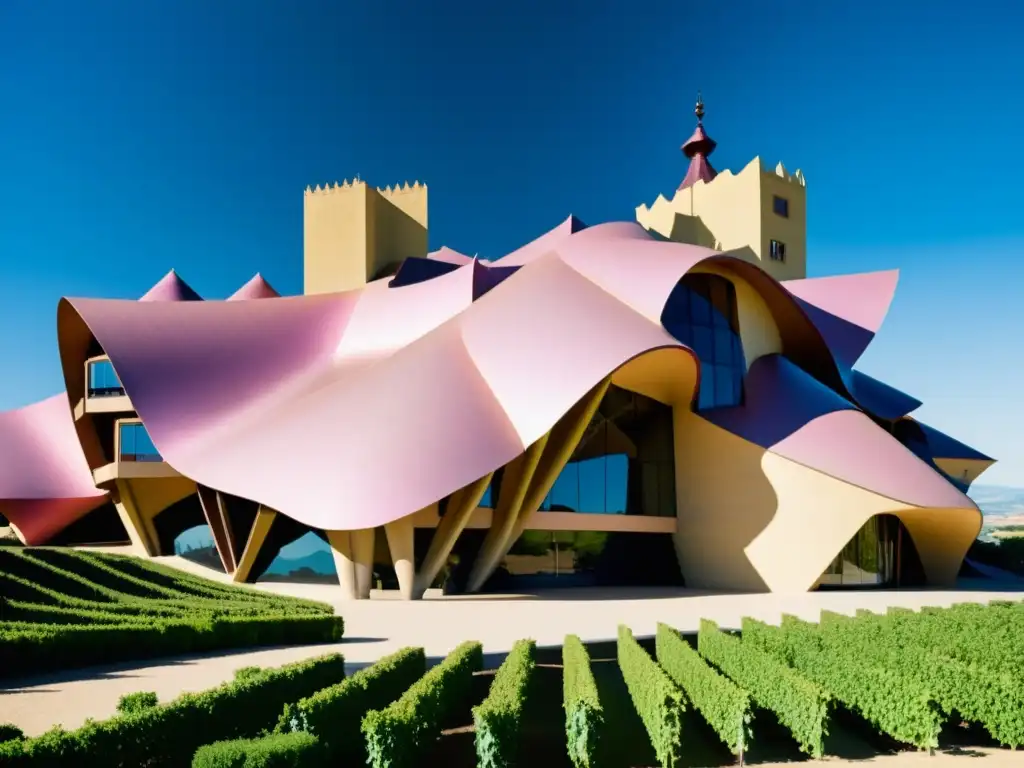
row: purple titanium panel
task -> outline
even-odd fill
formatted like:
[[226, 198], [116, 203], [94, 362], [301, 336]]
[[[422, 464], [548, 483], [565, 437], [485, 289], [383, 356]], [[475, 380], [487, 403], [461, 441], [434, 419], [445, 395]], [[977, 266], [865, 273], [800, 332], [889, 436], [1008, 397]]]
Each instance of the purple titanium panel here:
[[473, 280], [473, 296], [475, 301], [521, 268], [517, 266], [490, 265], [477, 261], [475, 265]]
[[890, 270], [837, 276], [788, 280], [783, 283], [793, 295], [814, 306], [873, 334], [878, 332], [889, 310], [899, 278], [899, 270]]
[[399, 288], [404, 286], [423, 282], [458, 269], [460, 265], [452, 261], [446, 261], [427, 258], [409, 257], [404, 260], [393, 277], [388, 282], [389, 288]]
[[874, 333], [831, 314], [797, 297], [797, 303], [818, 329], [825, 340], [837, 362], [841, 367], [848, 370], [853, 366], [874, 338]]
[[786, 358], [776, 354], [759, 357], [749, 369], [745, 382], [745, 401], [740, 406], [707, 410], [698, 414], [704, 419], [756, 445], [769, 449], [820, 416], [837, 411], [855, 409], [854, 405], [819, 382]]
[[879, 418], [892, 421], [903, 417], [920, 407], [922, 402], [864, 373], [854, 370], [844, 377], [855, 400], [866, 411]]
[[454, 264], [460, 266], [471, 262], [475, 258], [456, 251], [446, 246], [443, 246], [436, 251], [431, 252], [425, 257], [428, 259]]
[[989, 461], [995, 461], [992, 458], [940, 431], [919, 421], [913, 420], [922, 431], [932, 456], [939, 459], [951, 459]]

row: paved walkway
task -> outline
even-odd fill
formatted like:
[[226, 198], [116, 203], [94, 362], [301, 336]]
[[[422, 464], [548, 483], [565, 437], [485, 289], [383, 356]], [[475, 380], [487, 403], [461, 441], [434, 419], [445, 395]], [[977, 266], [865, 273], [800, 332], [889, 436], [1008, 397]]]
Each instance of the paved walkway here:
[[[954, 603], [1024, 598], [1024, 592], [988, 591], [893, 591], [821, 592], [787, 595], [706, 594], [675, 589], [607, 589], [548, 591], [532, 595], [441, 597], [406, 603], [376, 592], [369, 601], [341, 602], [337, 586], [270, 583], [259, 586], [268, 591], [331, 602], [346, 621], [345, 639], [341, 644], [276, 648], [92, 668], [5, 682], [0, 689], [0, 722], [12, 722], [33, 736], [58, 723], [69, 729], [79, 726], [89, 717], [100, 719], [113, 715], [119, 696], [136, 691], [155, 691], [162, 702], [186, 691], [199, 691], [231, 679], [234, 670], [246, 665], [275, 666], [329, 652], [342, 652], [353, 669], [367, 664], [403, 646], [420, 645], [436, 660], [466, 638], [480, 640], [496, 662], [518, 638], [532, 637], [541, 645], [560, 645], [566, 633], [575, 633], [586, 641], [615, 639], [618, 623], [628, 624], [638, 636], [653, 634], [659, 620], [685, 631], [695, 631], [702, 617], [716, 620], [722, 627], [737, 627], [743, 615], [777, 623], [784, 612], [816, 621], [822, 608], [852, 614], [858, 607], [882, 611], [888, 606], [945, 606]], [[175, 558], [164, 558], [167, 562], [208, 575], [210, 571]]]

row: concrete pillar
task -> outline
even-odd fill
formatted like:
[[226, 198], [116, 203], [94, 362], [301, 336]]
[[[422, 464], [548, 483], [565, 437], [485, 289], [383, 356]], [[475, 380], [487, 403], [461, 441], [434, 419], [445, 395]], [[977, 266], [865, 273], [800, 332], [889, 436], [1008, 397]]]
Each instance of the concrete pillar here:
[[369, 599], [372, 586], [373, 558], [374, 554], [376, 529], [372, 528], [350, 531], [355, 582], [356, 595], [358, 599]]
[[388, 544], [397, 578], [402, 599], [409, 600], [413, 599], [414, 593], [414, 529], [411, 515], [386, 524], [385, 529]]
[[358, 598], [352, 548], [351, 532], [346, 530], [338, 531], [329, 529], [326, 533], [331, 550], [337, 573], [342, 599], [353, 600]]

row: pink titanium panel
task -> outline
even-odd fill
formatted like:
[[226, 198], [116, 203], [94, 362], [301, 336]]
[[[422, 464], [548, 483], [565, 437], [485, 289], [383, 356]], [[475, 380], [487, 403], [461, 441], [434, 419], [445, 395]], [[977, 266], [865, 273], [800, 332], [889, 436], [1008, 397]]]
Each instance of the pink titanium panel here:
[[0, 462], [0, 510], [19, 530], [28, 544], [40, 544], [90, 511], [105, 503], [107, 492], [96, 488], [81, 448], [71, 415], [67, 395], [60, 393], [37, 403], [0, 414], [0, 445], [4, 446], [4, 460]]
[[275, 298], [281, 296], [262, 276], [261, 274], [257, 273], [226, 300], [230, 301]]
[[392, 289], [379, 280], [358, 291], [251, 303], [221, 302], [148, 304], [67, 298], [61, 302], [62, 327], [80, 317], [103, 344], [157, 447], [168, 463], [199, 483], [260, 502], [312, 527], [355, 530], [381, 525], [414, 512], [512, 460], [541, 436], [595, 384], [631, 359], [653, 349], [672, 348], [691, 356], [660, 324], [661, 313], [676, 282], [698, 263], [711, 260], [741, 271], [757, 268], [707, 249], [656, 240], [635, 223], [615, 223], [584, 229], [573, 219], [511, 255], [523, 268], [473, 302], [473, 263], [425, 282]]

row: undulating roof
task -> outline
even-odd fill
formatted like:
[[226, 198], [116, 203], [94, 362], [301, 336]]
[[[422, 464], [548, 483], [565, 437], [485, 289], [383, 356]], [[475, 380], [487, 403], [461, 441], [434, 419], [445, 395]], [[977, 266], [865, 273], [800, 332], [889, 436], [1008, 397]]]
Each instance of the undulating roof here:
[[[861, 383], [852, 390], [872, 389], [830, 351], [823, 334], [791, 292], [755, 266], [703, 247], [657, 240], [636, 223], [611, 223], [588, 228], [573, 218], [490, 266], [474, 260], [423, 280], [396, 287], [381, 279], [357, 291], [254, 302], [148, 303], [82, 299], [62, 300], [58, 319], [62, 329], [84, 322], [107, 352], [162, 457], [179, 471], [206, 486], [258, 501], [314, 528], [357, 529], [384, 524], [421, 509], [511, 461], [545, 433], [599, 381], [636, 356], [658, 349], [693, 357], [660, 323], [667, 301], [680, 278], [699, 264], [718, 264], [744, 278], [762, 296], [778, 322], [789, 362], [775, 364], [793, 384], [759, 401], [762, 362], [750, 372], [747, 413], [727, 428], [739, 434], [778, 414], [757, 404], [784, 401], [806, 410], [811, 389], [833, 405], [796, 419], [787, 433], [773, 439], [769, 449], [910, 504], [974, 506], [935, 473], [912, 469], [913, 456], [844, 397], [855, 393], [828, 390], [820, 381]], [[840, 313], [834, 292], [845, 290], [840, 282], [813, 300]], [[161, 350], [159, 371], [151, 365], [153, 349]]]

